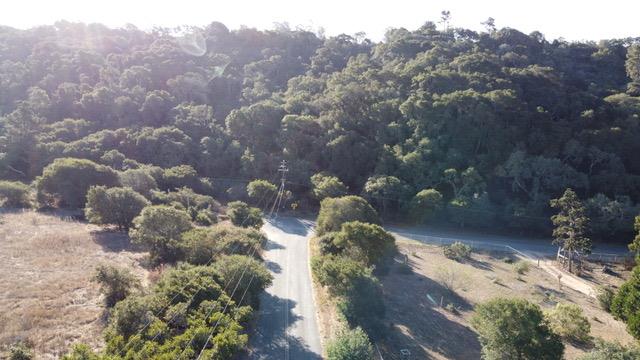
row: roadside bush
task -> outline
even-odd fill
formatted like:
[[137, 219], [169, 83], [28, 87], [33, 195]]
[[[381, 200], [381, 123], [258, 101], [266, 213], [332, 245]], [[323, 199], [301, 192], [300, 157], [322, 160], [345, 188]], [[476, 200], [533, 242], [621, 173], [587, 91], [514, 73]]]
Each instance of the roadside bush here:
[[328, 287], [329, 291], [332, 295], [344, 295], [350, 290], [357, 279], [364, 277], [371, 277], [371, 269], [361, 262], [345, 256], [333, 255], [314, 257], [312, 260], [312, 267], [313, 273], [320, 284]]
[[634, 336], [636, 339], [640, 339], [640, 266], [636, 266], [633, 270], [631, 277], [621, 286], [614, 297], [610, 307], [613, 315], [627, 324], [627, 328], [630, 334]]
[[338, 248], [342, 248], [345, 255], [362, 262], [370, 266], [376, 264], [384, 257], [389, 255], [395, 248], [395, 238], [378, 225], [365, 223], [358, 221], [350, 221], [342, 224], [341, 228], [334, 238], [334, 243]]
[[616, 342], [608, 342], [601, 339], [597, 339], [593, 350], [579, 358], [579, 360], [635, 360], [640, 359], [640, 348], [636, 345], [631, 345], [630, 347], [626, 347]]
[[471, 324], [478, 334], [482, 348], [483, 359], [492, 360], [512, 359], [533, 360], [543, 359], [550, 360], [559, 360], [563, 358], [564, 347], [559, 336], [550, 329], [539, 306], [522, 299], [504, 299], [498, 298], [476, 306], [476, 312], [471, 320]]
[[232, 282], [237, 289], [233, 295], [233, 298], [238, 304], [244, 296], [244, 303], [249, 304], [257, 309], [259, 293], [272, 284], [273, 277], [263, 263], [251, 257], [243, 255], [228, 255], [218, 258], [213, 264], [213, 269], [220, 275], [220, 284], [229, 284]]
[[160, 205], [161, 206], [149, 206], [143, 209], [140, 215], [133, 220], [134, 227], [130, 231], [130, 237], [134, 243], [142, 245], [149, 250], [152, 261], [171, 262], [179, 260], [182, 256], [182, 248], [181, 244], [182, 234], [192, 229], [192, 225], [189, 216], [186, 212], [169, 207]]
[[382, 290], [380, 285], [375, 278], [369, 277], [359, 277], [354, 280], [351, 287], [342, 300], [338, 304], [338, 309], [351, 327], [361, 326], [373, 339], [378, 339], [384, 335], [384, 324], [381, 322], [385, 315], [385, 306], [383, 301]]
[[[190, 230], [182, 235], [182, 252], [185, 256], [184, 259], [191, 264], [201, 265], [209, 263], [212, 258], [221, 255], [243, 254], [248, 255], [252, 249], [258, 248], [262, 245], [263, 235], [257, 230], [251, 228], [247, 229], [225, 224], [218, 224], [205, 229], [199, 228]], [[255, 251], [255, 256], [259, 257], [259, 252]]]
[[[220, 284], [220, 276], [212, 267], [180, 265], [163, 273], [162, 277], [150, 290], [149, 295], [142, 296], [134, 295], [128, 297], [116, 305], [109, 320], [109, 324], [105, 333], [106, 347], [104, 352], [107, 358], [121, 358], [172, 359], [184, 351], [184, 357], [195, 358], [204, 346], [205, 340], [210, 334], [215, 341], [211, 341], [202, 354], [203, 358], [224, 360], [233, 358], [239, 351], [247, 346], [248, 338], [244, 326], [250, 318], [252, 310], [250, 306], [237, 306], [223, 290]], [[177, 320], [181, 316], [189, 321], [185, 322]], [[188, 342], [192, 337], [196, 337], [193, 342]], [[180, 313], [181, 308], [185, 313]], [[178, 312], [179, 316], [173, 317]]]
[[580, 307], [574, 304], [564, 303], [558, 303], [556, 307], [546, 312], [546, 316], [552, 330], [566, 340], [576, 343], [585, 343], [589, 342], [591, 338], [589, 334], [591, 329], [590, 323]]
[[235, 201], [227, 204], [227, 214], [234, 225], [244, 227], [249, 227], [260, 228], [263, 224], [262, 216], [262, 212], [258, 208], [250, 207], [245, 203], [240, 201]]
[[373, 347], [366, 333], [360, 328], [356, 328], [351, 330], [345, 330], [338, 334], [335, 339], [330, 342], [327, 347], [327, 360], [368, 360], [373, 359], [374, 351]]
[[376, 211], [365, 199], [357, 196], [346, 196], [338, 198], [325, 198], [321, 203], [321, 207], [317, 218], [316, 235], [321, 236], [328, 232], [339, 231], [344, 223], [352, 221], [357, 221], [374, 224], [380, 224], [380, 220]]
[[611, 304], [612, 304], [615, 293], [614, 292], [611, 288], [607, 287], [601, 287], [598, 291], [596, 297], [601, 308], [607, 312], [611, 312]]
[[108, 187], [119, 186], [119, 179], [117, 173], [112, 169], [106, 166], [97, 164], [89, 160], [72, 158], [58, 158], [44, 168], [42, 175], [35, 180], [35, 184], [37, 192], [37, 200], [41, 206], [55, 206], [71, 208], [80, 208], [84, 206], [86, 202], [86, 195], [89, 188], [95, 185], [103, 185]]
[[27, 208], [31, 206], [30, 195], [30, 187], [26, 184], [15, 181], [0, 181], [0, 207], [9, 208]]
[[333, 254], [338, 254], [342, 249], [335, 245], [335, 239], [338, 233], [336, 232], [330, 232], [316, 238], [316, 240], [318, 243], [320, 252], [324, 255]]
[[118, 302], [124, 299], [132, 293], [136, 289], [140, 287], [140, 281], [127, 269], [121, 268], [110, 265], [99, 265], [96, 270], [93, 280], [100, 285], [101, 291], [105, 298], [105, 305], [108, 307], [112, 307]]
[[103, 186], [92, 186], [87, 193], [87, 202], [85, 206], [85, 215], [89, 222], [96, 224], [112, 224], [117, 225], [118, 229], [128, 231], [131, 226], [135, 217], [139, 215], [143, 208], [151, 204], [145, 197], [129, 188], [107, 188]]
[[444, 256], [450, 259], [457, 261], [462, 261], [469, 258], [471, 253], [471, 247], [461, 242], [456, 241], [453, 244], [444, 246], [443, 249]]
[[514, 264], [514, 271], [520, 275], [523, 275], [527, 273], [530, 269], [530, 265], [527, 261], [521, 260]]

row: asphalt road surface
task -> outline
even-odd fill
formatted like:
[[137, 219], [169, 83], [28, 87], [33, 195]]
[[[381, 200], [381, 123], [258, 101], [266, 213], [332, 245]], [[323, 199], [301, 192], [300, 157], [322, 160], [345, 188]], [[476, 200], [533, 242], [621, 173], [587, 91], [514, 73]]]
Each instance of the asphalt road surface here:
[[[474, 248], [489, 250], [504, 250], [507, 246], [511, 248], [510, 251], [515, 250], [533, 258], [542, 258], [556, 255], [557, 250], [557, 246], [553, 245], [550, 238], [546, 239], [541, 238], [535, 239], [511, 236], [490, 235], [459, 231], [438, 230], [416, 227], [406, 227], [390, 226], [386, 225], [385, 229], [398, 237], [402, 237], [434, 245], [445, 245], [453, 243], [455, 241], [461, 241], [470, 245]], [[603, 254], [622, 256], [629, 254], [629, 250], [625, 245], [619, 244], [611, 244], [593, 243], [593, 257]]]
[[262, 229], [266, 233], [268, 240], [264, 252], [265, 263], [274, 276], [273, 284], [261, 296], [260, 310], [255, 333], [250, 338], [248, 359], [275, 359], [294, 360], [321, 359], [321, 346], [313, 295], [308, 252], [308, 241], [312, 233], [312, 222], [295, 218], [281, 217], [266, 222]]

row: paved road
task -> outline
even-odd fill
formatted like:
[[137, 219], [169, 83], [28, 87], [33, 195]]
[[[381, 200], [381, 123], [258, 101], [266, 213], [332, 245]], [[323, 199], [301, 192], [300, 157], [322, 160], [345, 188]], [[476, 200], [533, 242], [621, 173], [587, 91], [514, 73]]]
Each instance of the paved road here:
[[284, 217], [268, 222], [262, 228], [269, 240], [266, 246], [265, 257], [266, 264], [274, 276], [273, 284], [261, 296], [260, 311], [255, 334], [250, 337], [250, 359], [289, 359], [312, 360], [321, 359], [321, 346], [312, 289], [311, 276], [309, 268], [308, 241], [312, 233], [312, 223], [306, 220]]
[[[555, 255], [557, 251], [557, 247], [551, 244], [551, 239], [536, 239], [511, 236], [489, 235], [460, 231], [436, 230], [417, 227], [409, 227], [385, 226], [385, 229], [397, 236], [419, 241], [430, 244], [440, 245], [449, 244], [455, 241], [461, 241], [470, 245], [475, 248], [489, 250], [501, 250], [508, 246], [529, 256], [535, 258], [541, 258]], [[624, 245], [620, 244], [604, 244], [596, 243], [593, 247], [594, 258], [600, 254], [606, 254], [622, 256], [629, 254], [628, 248]]]

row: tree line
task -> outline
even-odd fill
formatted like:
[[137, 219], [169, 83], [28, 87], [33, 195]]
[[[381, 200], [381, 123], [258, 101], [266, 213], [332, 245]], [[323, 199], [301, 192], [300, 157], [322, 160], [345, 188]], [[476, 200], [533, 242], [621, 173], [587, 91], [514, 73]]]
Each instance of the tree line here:
[[[281, 159], [289, 161], [293, 195], [298, 205], [318, 206], [310, 189], [317, 180], [335, 191], [365, 196], [384, 218], [445, 221], [457, 226], [491, 228], [538, 234], [551, 232], [549, 200], [560, 196], [569, 186], [584, 200], [592, 225], [589, 230], [592, 237], [605, 239], [631, 234], [640, 194], [640, 161], [637, 156], [640, 106], [640, 46], [637, 38], [603, 40], [597, 43], [548, 40], [539, 32], [528, 34], [509, 28], [496, 29], [494, 25], [481, 32], [427, 22], [416, 30], [391, 28], [380, 43], [349, 34], [329, 37], [283, 26], [264, 31], [247, 28], [231, 30], [217, 21], [201, 28], [139, 30], [132, 26], [113, 29], [101, 25], [62, 22], [25, 30], [0, 27], [0, 178], [27, 184], [44, 175], [42, 170], [59, 158], [86, 159], [135, 176], [156, 167], [208, 178], [271, 179]], [[235, 193], [239, 185], [219, 180], [211, 189], [220, 197]]]

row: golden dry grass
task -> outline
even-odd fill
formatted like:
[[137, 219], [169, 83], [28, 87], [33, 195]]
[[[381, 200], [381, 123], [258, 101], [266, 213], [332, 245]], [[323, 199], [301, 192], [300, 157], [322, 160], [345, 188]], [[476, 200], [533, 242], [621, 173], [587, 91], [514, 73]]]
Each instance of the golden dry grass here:
[[[635, 340], [627, 333], [624, 325], [599, 307], [597, 300], [564, 286], [560, 289], [557, 279], [533, 264], [525, 275], [518, 275], [513, 265], [503, 261], [502, 255], [495, 255], [474, 253], [471, 260], [460, 263], [444, 258], [441, 248], [412, 242], [399, 242], [399, 251], [408, 258], [409, 270], [396, 262], [389, 274], [381, 278], [383, 284], [387, 309], [386, 320], [393, 330], [380, 344], [385, 359], [402, 359], [399, 349], [408, 349], [415, 358], [440, 359], [463, 359], [480, 358], [480, 346], [476, 335], [469, 323], [475, 305], [496, 297], [523, 298], [538, 304], [544, 309], [549, 309], [559, 302], [573, 303], [580, 306], [591, 323], [591, 335], [628, 344]], [[619, 285], [624, 279], [608, 275], [603, 275], [594, 269], [591, 280], [594, 285]], [[442, 286], [442, 279], [452, 272], [442, 270], [451, 269], [457, 275], [455, 292], [451, 293]], [[584, 353], [585, 349], [566, 344], [565, 358], [574, 359]], [[440, 301], [445, 306], [450, 303], [458, 308], [459, 313], [455, 314], [440, 306]]]
[[125, 234], [102, 231], [99, 227], [72, 220], [67, 216], [38, 213], [30, 211], [22, 213], [0, 213], [0, 352], [14, 341], [28, 341], [33, 343], [37, 359], [52, 359], [60, 357], [74, 342], [85, 342], [96, 348], [102, 346], [101, 332], [104, 326], [104, 309], [97, 284], [90, 282], [96, 265], [103, 263], [115, 264], [131, 268], [142, 280], [146, 280], [146, 271], [138, 264], [145, 254], [128, 251], [122, 248], [128, 242]]

